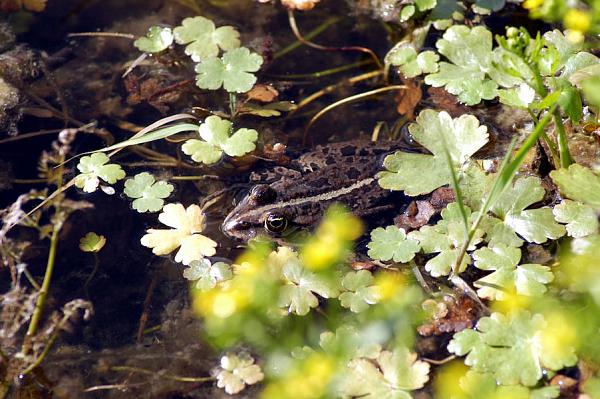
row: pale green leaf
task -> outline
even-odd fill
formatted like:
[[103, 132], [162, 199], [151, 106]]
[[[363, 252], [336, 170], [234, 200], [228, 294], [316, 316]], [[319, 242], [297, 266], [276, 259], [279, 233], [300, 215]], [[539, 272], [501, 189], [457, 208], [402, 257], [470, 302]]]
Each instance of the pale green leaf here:
[[541, 296], [547, 289], [545, 284], [553, 281], [554, 277], [549, 267], [535, 264], [518, 265], [521, 257], [520, 249], [500, 244], [494, 247], [485, 247], [474, 251], [472, 255], [475, 260], [475, 266], [480, 269], [494, 272], [476, 281], [474, 285], [479, 288], [477, 292], [480, 297], [493, 300], [504, 300], [510, 298], [513, 293], [528, 296]]
[[80, 250], [84, 252], [93, 252], [97, 253], [104, 247], [106, 243], [106, 239], [103, 235], [99, 235], [94, 232], [88, 232], [85, 236], [80, 239], [79, 246]]
[[432, 9], [436, 6], [437, 2], [437, 0], [415, 0], [416, 5], [420, 11], [424, 11]]
[[414, 14], [416, 10], [415, 6], [411, 4], [405, 6], [401, 9], [399, 17], [401, 23], [409, 20]]
[[574, 237], [583, 237], [588, 235], [597, 233], [599, 228], [598, 215], [596, 211], [589, 205], [569, 200], [563, 200], [562, 202], [554, 207], [553, 212], [555, 218], [558, 222], [566, 224], [566, 229], [569, 236]]
[[415, 141], [422, 145], [434, 155], [397, 152], [386, 157], [384, 161], [384, 167], [388, 170], [378, 173], [379, 183], [384, 188], [404, 191], [408, 195], [413, 196], [428, 193], [441, 186], [450, 183], [451, 178], [443, 145], [445, 145], [455, 169], [462, 170], [471, 156], [488, 142], [487, 127], [479, 125], [478, 119], [470, 115], [464, 115], [454, 119], [445, 111], [439, 112], [428, 109], [421, 112], [414, 123], [409, 126], [409, 130]]
[[600, 177], [590, 169], [578, 164], [573, 164], [567, 169], [560, 169], [552, 171], [550, 175], [555, 184], [558, 186], [562, 195], [573, 200], [581, 202], [590, 206], [597, 210], [600, 209]]
[[207, 291], [213, 288], [220, 282], [231, 279], [233, 276], [231, 266], [223, 262], [217, 262], [213, 264], [207, 259], [193, 260], [183, 272], [183, 277], [195, 283], [196, 288], [202, 291]]
[[522, 384], [526, 386], [535, 386], [543, 375], [543, 368], [557, 370], [563, 367], [574, 365], [577, 360], [573, 348], [565, 347], [560, 357], [552, 356], [557, 351], [549, 351], [544, 345], [541, 335], [547, 326], [543, 316], [539, 314], [531, 316], [528, 311], [513, 311], [508, 316], [498, 313], [494, 313], [489, 317], [483, 317], [477, 322], [476, 330], [468, 329], [455, 334], [448, 346], [449, 351], [459, 356], [466, 356], [464, 363], [474, 371], [492, 374], [498, 383], [504, 385], [513, 385]]
[[196, 65], [195, 71], [198, 73], [196, 82], [199, 88], [205, 89], [216, 90], [223, 86], [226, 91], [231, 92], [243, 93], [249, 91], [253, 86], [257, 79], [252, 73], [258, 71], [263, 62], [262, 57], [255, 53], [251, 53], [250, 50], [244, 47], [240, 47], [226, 52], [221, 58], [212, 57], [201, 63]]
[[385, 228], [375, 228], [371, 233], [371, 240], [368, 245], [369, 250], [368, 254], [372, 259], [376, 259], [384, 261], [388, 261], [393, 259], [394, 262], [400, 262], [405, 263], [411, 260], [420, 248], [418, 241], [408, 238], [404, 230], [391, 225]]
[[154, 176], [147, 172], [143, 172], [134, 176], [134, 178], [125, 181], [124, 192], [127, 196], [134, 199], [132, 205], [134, 209], [141, 213], [146, 212], [156, 212], [161, 210], [164, 204], [164, 199], [170, 195], [174, 189], [173, 185], [163, 181], [156, 182]]
[[196, 62], [200, 62], [218, 56], [219, 52], [219, 48], [225, 51], [236, 49], [240, 46], [239, 33], [232, 26], [224, 26], [217, 29], [211, 20], [201, 16], [183, 19], [181, 26], [175, 28], [173, 32], [176, 42], [180, 44], [189, 44], [184, 51]]
[[508, 89], [504, 89], [498, 90], [499, 98], [502, 103], [513, 107], [522, 108], [526, 108], [532, 103], [535, 98], [535, 90], [525, 83], [523, 83], [518, 86], [513, 88]]
[[234, 395], [242, 391], [246, 386], [255, 384], [263, 380], [264, 375], [259, 365], [254, 364], [254, 360], [247, 352], [242, 352], [237, 354], [228, 353], [220, 359], [220, 369], [216, 376], [217, 384], [218, 388], [224, 388], [229, 395]]
[[533, 389], [519, 385], [511, 385], [507, 386], [499, 385], [491, 374], [477, 372], [470, 370], [459, 380], [460, 393], [452, 393], [448, 399], [490, 399], [494, 398], [501, 399], [552, 399], [558, 397], [560, 393], [560, 389], [556, 386]]
[[107, 164], [109, 157], [103, 153], [94, 153], [93, 155], [81, 157], [77, 167], [81, 173], [75, 177], [75, 184], [78, 188], [82, 188], [86, 192], [92, 192], [96, 190], [100, 179], [109, 184], [114, 184], [116, 181], [125, 178], [125, 173], [119, 164]]
[[432, 73], [437, 71], [439, 56], [435, 53], [431, 51], [427, 51], [417, 54], [413, 44], [406, 42], [399, 42], [386, 56], [385, 63], [397, 66], [404, 76], [411, 78], [419, 75], [423, 73]]
[[369, 305], [376, 304], [379, 298], [377, 289], [371, 285], [374, 279], [371, 273], [366, 270], [359, 270], [361, 271], [347, 273], [342, 280], [342, 286], [346, 291], [340, 294], [338, 298], [342, 306], [351, 310], [352, 312], [357, 313], [361, 312], [367, 309]]
[[288, 308], [289, 312], [302, 316], [307, 314], [310, 310], [318, 305], [318, 299], [315, 294], [325, 298], [336, 298], [339, 294], [339, 288], [335, 282], [328, 278], [309, 271], [303, 267], [298, 260], [295, 258], [287, 262], [283, 267], [283, 274], [289, 283], [282, 287], [280, 291], [279, 306]]
[[339, 396], [344, 397], [358, 397], [368, 399], [412, 399], [410, 391], [422, 388], [429, 379], [429, 364], [422, 361], [416, 360], [417, 355], [404, 348], [398, 348], [393, 351], [382, 351], [374, 361], [363, 358], [357, 358], [350, 361], [347, 366], [346, 372], [343, 376], [338, 386]]
[[169, 27], [152, 26], [145, 37], [141, 37], [134, 41], [134, 46], [143, 52], [150, 53], [158, 53], [168, 48], [172, 44], [174, 36], [172, 31]]
[[566, 232], [565, 227], [557, 223], [554, 219], [551, 208], [543, 207], [545, 208], [532, 209], [523, 211], [516, 213], [509, 213], [503, 221], [528, 242], [532, 242], [540, 244], [545, 242], [549, 239], [556, 239], [562, 237]]

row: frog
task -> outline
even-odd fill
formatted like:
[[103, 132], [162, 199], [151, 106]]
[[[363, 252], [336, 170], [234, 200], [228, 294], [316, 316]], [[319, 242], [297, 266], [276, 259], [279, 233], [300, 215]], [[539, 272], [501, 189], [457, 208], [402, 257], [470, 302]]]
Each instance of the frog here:
[[366, 140], [354, 140], [343, 142], [320, 145], [298, 157], [285, 166], [278, 166], [253, 174], [250, 179], [253, 185], [246, 195], [228, 214], [221, 225], [222, 232], [230, 238], [246, 242], [260, 235], [265, 235], [275, 242], [286, 242], [293, 233], [310, 231], [322, 218], [327, 208], [336, 203], [340, 203], [356, 216], [364, 218], [383, 213], [396, 208], [406, 206], [408, 202], [402, 193], [392, 191], [381, 188], [377, 181], [377, 173], [382, 170], [384, 157], [398, 150], [415, 152], [407, 144], [400, 141], [388, 141], [374, 142]]

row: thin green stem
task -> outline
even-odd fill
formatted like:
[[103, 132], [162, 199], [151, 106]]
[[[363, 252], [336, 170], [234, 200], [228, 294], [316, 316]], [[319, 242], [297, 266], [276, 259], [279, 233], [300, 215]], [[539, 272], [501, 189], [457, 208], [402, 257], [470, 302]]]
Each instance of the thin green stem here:
[[[331, 17], [324, 22], [316, 28], [304, 36], [304, 39], [311, 40], [326, 30], [340, 20], [340, 17]], [[288, 53], [293, 51], [300, 47], [303, 43], [299, 40], [297, 40], [276, 53], [273, 57], [274, 60], [280, 58]]]
[[299, 74], [273, 75], [266, 75], [269, 77], [280, 79], [300, 79], [315, 78], [319, 78], [339, 73], [358, 67], [366, 65], [373, 64], [373, 61], [369, 59], [349, 64], [347, 64], [337, 67], [311, 73]]
[[564, 125], [559, 111], [556, 109], [553, 113], [554, 117], [554, 121], [557, 133], [558, 149], [560, 157], [560, 168], [566, 168], [573, 163], [572, 158], [570, 154], [568, 146], [568, 142]]

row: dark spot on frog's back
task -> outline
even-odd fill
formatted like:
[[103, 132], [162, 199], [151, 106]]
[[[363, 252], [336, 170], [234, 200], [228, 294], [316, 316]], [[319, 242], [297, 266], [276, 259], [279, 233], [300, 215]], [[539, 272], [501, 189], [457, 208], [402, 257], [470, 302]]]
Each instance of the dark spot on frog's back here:
[[361, 173], [358, 169], [353, 167], [354, 168], [350, 168], [346, 173], [349, 178], [355, 180], [353, 179], [358, 179], [361, 174]]
[[324, 177], [321, 177], [317, 179], [312, 181], [308, 181], [305, 183], [311, 186], [311, 187], [320, 188], [325, 187], [330, 184], [330, 182], [328, 178]]
[[253, 202], [259, 205], [262, 205], [274, 202], [277, 196], [276, 191], [267, 184], [261, 184], [254, 186], [251, 190], [249, 194]]
[[333, 157], [330, 156], [325, 159], [325, 164], [327, 165], [331, 165], [336, 163], [336, 159]]

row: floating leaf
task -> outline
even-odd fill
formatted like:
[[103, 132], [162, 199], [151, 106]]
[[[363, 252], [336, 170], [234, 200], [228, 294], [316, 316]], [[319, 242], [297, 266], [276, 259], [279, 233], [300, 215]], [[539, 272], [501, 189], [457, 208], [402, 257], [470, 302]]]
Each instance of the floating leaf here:
[[98, 252], [104, 247], [106, 243], [106, 239], [103, 235], [99, 235], [94, 232], [88, 232], [85, 236], [80, 239], [79, 246], [80, 250], [84, 252]]
[[571, 164], [568, 169], [560, 169], [550, 172], [550, 176], [554, 182], [559, 188], [562, 195], [573, 200], [578, 201], [591, 206], [595, 209], [600, 209], [600, 176], [596, 175], [592, 170], [581, 165], [575, 164]]
[[512, 385], [506, 386], [498, 385], [493, 375], [481, 373], [473, 371], [468, 371], [460, 380], [458, 384], [460, 388], [460, 394], [451, 396], [449, 399], [491, 399], [495, 398], [518, 399], [552, 399], [559, 396], [560, 390], [558, 386], [550, 386], [534, 389], [518, 385]]
[[463, 115], [458, 118], [454, 119], [445, 111], [439, 112], [428, 109], [421, 112], [414, 123], [408, 127], [413, 139], [430, 151], [433, 155], [399, 152], [387, 156], [384, 161], [384, 166], [388, 170], [378, 173], [379, 183], [384, 189], [403, 190], [407, 195], [414, 196], [428, 193], [451, 182], [451, 178], [443, 145], [447, 147], [454, 169], [462, 170], [471, 156], [488, 142], [487, 127], [479, 125], [479, 121], [473, 115]]
[[141, 213], [146, 212], [156, 212], [161, 210], [164, 204], [164, 199], [170, 195], [175, 188], [171, 185], [164, 181], [156, 182], [154, 176], [147, 172], [143, 172], [134, 176], [134, 178], [125, 181], [124, 192], [129, 198], [135, 198], [132, 204], [133, 208]]
[[418, 54], [412, 43], [400, 42], [389, 51], [385, 58], [386, 64], [390, 64], [399, 67], [399, 69], [405, 77], [410, 78], [417, 76], [423, 73], [430, 73], [437, 72], [439, 56], [431, 51], [426, 51]]
[[371, 240], [368, 245], [369, 250], [368, 254], [372, 259], [376, 259], [384, 261], [388, 261], [393, 259], [394, 262], [400, 262], [404, 263], [410, 261], [419, 250], [420, 248], [418, 241], [411, 239], [407, 239], [405, 230], [394, 226], [389, 226], [385, 228], [375, 228], [371, 233]]
[[151, 53], [158, 53], [168, 48], [172, 44], [174, 36], [172, 31], [169, 27], [152, 26], [145, 37], [141, 37], [134, 41], [134, 46], [142, 52]]
[[205, 216], [198, 205], [190, 205], [187, 209], [181, 204], [168, 204], [163, 207], [161, 215], [160, 213], [158, 219], [162, 223], [174, 229], [149, 229], [145, 235], [141, 238], [141, 245], [152, 248], [152, 252], [156, 255], [166, 255], [180, 248], [175, 257], [175, 261], [183, 263], [185, 265], [190, 265], [192, 261], [201, 259], [207, 256], [213, 256], [216, 252], [215, 248], [218, 244], [206, 236], [199, 234], [204, 230], [205, 222]]
[[180, 44], [186, 44], [190, 43], [185, 50], [186, 54], [191, 56], [192, 60], [196, 62], [204, 61], [212, 58], [218, 56], [220, 48], [225, 51], [233, 50], [240, 46], [239, 32], [233, 26], [225, 26], [216, 28], [214, 23], [210, 19], [200, 16], [183, 19], [181, 26], [175, 28], [173, 32], [176, 42]]
[[398, 348], [393, 351], [381, 351], [375, 360], [360, 358], [351, 360], [348, 364], [347, 371], [339, 385], [339, 390], [342, 397], [352, 397], [368, 399], [408, 399], [412, 398], [409, 392], [423, 387], [429, 378], [429, 363], [417, 360], [417, 355], [404, 348]]
[[221, 262], [211, 263], [208, 259], [204, 258], [205, 259], [196, 260], [192, 261], [188, 267], [183, 271], [183, 277], [193, 282], [196, 282], [195, 287], [202, 291], [207, 291], [215, 287], [220, 282], [231, 279], [233, 276], [231, 265]]
[[231, 92], [243, 93], [249, 91], [253, 86], [257, 79], [252, 73], [259, 70], [263, 62], [262, 57], [255, 53], [251, 53], [249, 49], [243, 47], [228, 51], [220, 58], [213, 57], [208, 59], [201, 63], [196, 65], [195, 71], [198, 73], [196, 82], [198, 87], [205, 89], [215, 90], [223, 86], [226, 91]]
[[583, 237], [588, 235], [597, 233], [599, 228], [598, 215], [596, 211], [589, 205], [579, 202], [568, 200], [562, 200], [564, 201], [554, 207], [553, 212], [555, 219], [561, 223], [566, 223], [566, 229], [569, 236], [574, 237]]
[[542, 368], [558, 370], [564, 367], [574, 365], [577, 360], [573, 348], [566, 346], [562, 352], [562, 356], [553, 356], [557, 354], [543, 345], [546, 341], [542, 339], [543, 330], [547, 328], [547, 323], [541, 314], [530, 315], [527, 311], [512, 312], [508, 316], [498, 313], [494, 313], [489, 317], [483, 317], [477, 322], [476, 330], [468, 329], [455, 334], [448, 346], [449, 351], [459, 356], [467, 355], [464, 363], [471, 367], [473, 371], [492, 374], [498, 383], [504, 385], [516, 385], [535, 386], [543, 374]]
[[233, 133], [232, 123], [217, 116], [212, 115], [206, 118], [205, 122], [200, 125], [199, 132], [200, 136], [204, 141], [196, 139], [187, 140], [182, 147], [184, 153], [191, 156], [194, 161], [209, 164], [217, 162], [221, 159], [223, 151], [230, 156], [240, 156], [252, 151], [255, 149], [255, 142], [258, 138], [258, 132], [253, 129], [242, 128]]
[[236, 354], [229, 353], [222, 357], [220, 363], [221, 369], [216, 376], [217, 380], [217, 386], [224, 389], [228, 394], [233, 395], [242, 391], [246, 385], [252, 385], [263, 380], [264, 376], [260, 367], [254, 363], [254, 359], [248, 354], [244, 352]]
[[566, 233], [564, 226], [558, 224], [554, 219], [551, 208], [547, 207], [532, 209], [525, 209], [543, 199], [545, 191], [541, 185], [541, 180], [536, 177], [518, 178], [513, 184], [506, 189], [502, 195], [491, 208], [492, 213], [500, 219], [515, 232], [529, 242], [543, 243], [550, 239], [557, 239]]
[[283, 275], [290, 282], [282, 287], [280, 293], [280, 306], [288, 308], [289, 312], [302, 316], [308, 314], [311, 308], [315, 308], [318, 304], [318, 300], [315, 293], [324, 298], [333, 298], [337, 297], [339, 293], [339, 289], [334, 281], [324, 276], [311, 272], [304, 268], [297, 258], [288, 261], [283, 267]]
[[520, 295], [533, 296], [540, 296], [547, 291], [546, 284], [554, 280], [554, 276], [549, 267], [536, 264], [527, 264], [519, 265], [521, 254], [521, 249], [500, 244], [495, 247], [484, 247], [473, 252], [474, 263], [477, 268], [488, 271], [493, 270], [494, 272], [476, 281], [474, 285], [481, 288], [477, 291], [480, 297], [493, 300], [506, 300], [515, 292]]
[[109, 184], [114, 184], [116, 181], [125, 178], [125, 173], [119, 164], [108, 164], [109, 158], [105, 153], [95, 153], [90, 156], [86, 156], [82, 157], [77, 167], [81, 173], [75, 177], [75, 186], [88, 193], [96, 191], [100, 182], [100, 179]]
[[369, 304], [370, 305], [377, 303], [379, 296], [376, 288], [372, 284], [374, 279], [371, 273], [366, 270], [359, 270], [361, 271], [347, 273], [342, 280], [342, 287], [347, 291], [339, 294], [339, 299], [343, 307], [348, 308], [353, 312], [358, 313], [367, 309]]

